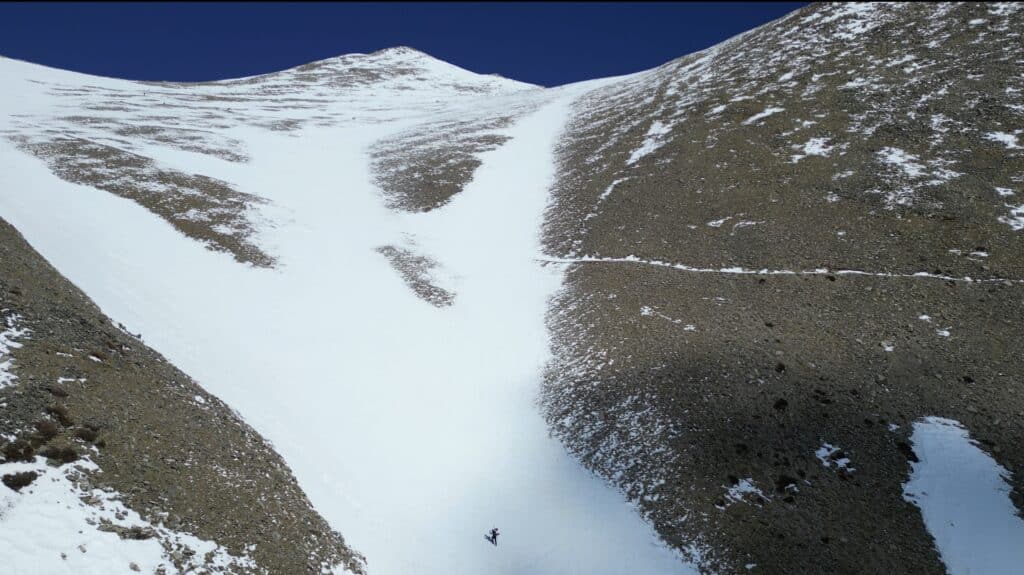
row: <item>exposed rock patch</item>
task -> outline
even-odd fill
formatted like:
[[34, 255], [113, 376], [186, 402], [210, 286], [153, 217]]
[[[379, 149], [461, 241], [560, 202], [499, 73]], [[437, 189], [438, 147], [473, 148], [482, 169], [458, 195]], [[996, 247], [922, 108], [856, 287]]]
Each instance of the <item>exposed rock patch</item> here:
[[187, 173], [163, 167], [150, 158], [84, 139], [60, 137], [47, 142], [14, 135], [11, 139], [23, 150], [43, 160], [56, 175], [69, 182], [91, 186], [134, 201], [166, 220], [182, 233], [205, 244], [210, 249], [229, 253], [238, 261], [260, 267], [273, 267], [275, 260], [259, 248], [253, 240], [255, 229], [251, 219], [255, 207], [267, 202], [261, 198], [235, 190], [230, 184], [204, 175]]
[[388, 259], [394, 269], [399, 272], [406, 284], [420, 298], [437, 307], [451, 306], [456, 296], [452, 291], [436, 286], [430, 272], [438, 266], [437, 262], [426, 256], [417, 254], [406, 248], [391, 246], [383, 246], [376, 250]]

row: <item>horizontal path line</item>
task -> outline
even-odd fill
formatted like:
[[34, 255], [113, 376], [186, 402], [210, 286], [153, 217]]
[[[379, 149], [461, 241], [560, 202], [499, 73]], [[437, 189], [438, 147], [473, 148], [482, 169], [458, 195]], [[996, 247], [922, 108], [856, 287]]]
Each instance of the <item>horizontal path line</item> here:
[[911, 274], [904, 274], [888, 272], [871, 272], [859, 270], [831, 270], [827, 268], [819, 268], [812, 270], [795, 271], [791, 270], [773, 270], [767, 269], [753, 270], [736, 267], [724, 268], [701, 268], [657, 260], [645, 260], [631, 256], [621, 258], [602, 258], [592, 257], [570, 258], [559, 258], [541, 257], [537, 260], [546, 263], [571, 264], [598, 263], [613, 263], [647, 265], [696, 273], [711, 273], [741, 275], [853, 275], [890, 278], [913, 278], [934, 279], [970, 283], [1001, 282], [1024, 283], [1024, 279], [998, 278], [977, 279], [969, 277], [956, 277], [924, 272], [918, 272]]

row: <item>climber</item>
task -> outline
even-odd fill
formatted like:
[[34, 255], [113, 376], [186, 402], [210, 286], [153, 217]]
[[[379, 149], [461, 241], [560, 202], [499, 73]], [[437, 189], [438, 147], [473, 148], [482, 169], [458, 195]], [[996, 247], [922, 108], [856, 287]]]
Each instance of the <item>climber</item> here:
[[486, 536], [485, 534], [485, 538], [494, 545], [497, 546], [497, 538], [499, 534], [498, 528], [493, 528]]

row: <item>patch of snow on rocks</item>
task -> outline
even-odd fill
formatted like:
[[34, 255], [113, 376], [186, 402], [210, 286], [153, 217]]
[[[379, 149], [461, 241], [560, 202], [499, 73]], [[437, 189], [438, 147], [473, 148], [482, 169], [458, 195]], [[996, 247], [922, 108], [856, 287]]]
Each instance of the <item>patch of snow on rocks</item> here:
[[762, 119], [772, 115], [776, 113], [784, 111], [784, 108], [776, 107], [769, 107], [763, 111], [747, 119], [742, 122], [743, 125], [749, 125]]
[[27, 335], [29, 330], [17, 327], [21, 317], [16, 314], [12, 314], [7, 316], [3, 317], [3, 321], [0, 325], [3, 329], [0, 332], [0, 389], [12, 385], [17, 378], [11, 371], [13, 364], [13, 360], [9, 355], [12, 349], [19, 348], [23, 345], [16, 340]]
[[632, 165], [647, 155], [661, 147], [664, 143], [664, 136], [668, 134], [671, 130], [671, 126], [665, 124], [657, 120], [652, 123], [641, 146], [633, 151], [630, 157], [627, 161], [627, 165]]
[[813, 138], [801, 146], [794, 146], [795, 149], [801, 150], [802, 153], [794, 154], [791, 158], [791, 162], [795, 163], [806, 157], [811, 155], [824, 157], [828, 156], [834, 146], [828, 146], [829, 138], [820, 137], [822, 138]]
[[996, 132], [992, 132], [984, 135], [985, 139], [1002, 143], [1009, 149], [1016, 149], [1020, 148], [1017, 139], [1016, 133]]
[[747, 501], [747, 496], [753, 494], [765, 500], [770, 500], [756, 485], [752, 478], [745, 478], [739, 480], [736, 484], [728, 488], [725, 494], [725, 499], [730, 503], [726, 503], [725, 507], [732, 503]]
[[1005, 206], [1010, 209], [1010, 214], [1007, 216], [1001, 216], [997, 219], [1002, 223], [1009, 225], [1014, 231], [1024, 230], [1024, 204], [1017, 206], [1007, 205]]
[[887, 147], [878, 152], [879, 160], [884, 163], [898, 167], [907, 177], [916, 178], [925, 175], [925, 166], [919, 162], [919, 158], [898, 148]]
[[815, 451], [815, 455], [825, 467], [830, 468], [835, 465], [837, 469], [842, 469], [852, 471], [856, 469], [849, 466], [851, 462], [849, 458], [845, 456], [840, 448], [829, 443], [824, 443], [819, 449]]

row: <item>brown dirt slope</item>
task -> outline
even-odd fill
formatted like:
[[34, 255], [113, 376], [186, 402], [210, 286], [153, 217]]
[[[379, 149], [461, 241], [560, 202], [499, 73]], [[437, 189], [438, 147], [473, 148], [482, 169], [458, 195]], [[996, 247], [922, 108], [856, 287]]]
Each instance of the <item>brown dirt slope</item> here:
[[[960, 420], [995, 459], [1013, 473], [1015, 503], [1024, 504], [1024, 283], [1024, 232], [1014, 227], [1024, 189], [1024, 151], [999, 140], [1019, 129], [1024, 111], [1024, 12], [1017, 6], [987, 4], [853, 5], [814, 5], [710, 49], [591, 93], [579, 101], [558, 157], [560, 173], [544, 229], [548, 254], [556, 258], [627, 258], [722, 270], [862, 270], [876, 275], [750, 275], [688, 271], [635, 262], [569, 263], [566, 285], [549, 314], [556, 345], [541, 401], [553, 430], [584, 463], [628, 492], [664, 538], [679, 549], [701, 548], [710, 569], [741, 573], [750, 562], [762, 573], [944, 573], [918, 509], [902, 499], [912, 421], [931, 414]], [[840, 447], [855, 471], [824, 466], [814, 454], [825, 443]], [[729, 499], [729, 489], [745, 481], [762, 492]], [[920, 272], [979, 281], [885, 276]]]

